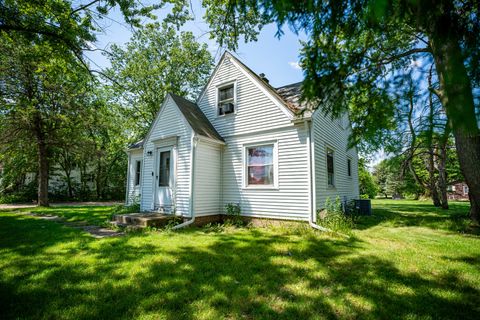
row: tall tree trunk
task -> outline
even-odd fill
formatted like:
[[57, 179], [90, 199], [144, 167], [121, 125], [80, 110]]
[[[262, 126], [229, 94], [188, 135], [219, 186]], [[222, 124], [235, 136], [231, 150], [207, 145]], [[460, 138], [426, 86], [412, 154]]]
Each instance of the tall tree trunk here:
[[438, 180], [438, 187], [440, 196], [441, 206], [444, 210], [449, 208], [448, 202], [447, 189], [447, 180], [446, 165], [448, 157], [449, 138], [451, 133], [448, 121], [445, 125], [442, 136], [440, 136], [438, 145], [439, 147], [439, 152], [438, 171], [439, 175]]
[[440, 201], [442, 209], [448, 209], [449, 207], [448, 203], [447, 188], [446, 166], [447, 152], [447, 144], [442, 144], [440, 146], [440, 155], [438, 163], [438, 174], [439, 172], [438, 181], [438, 187], [440, 199]]
[[[435, 155], [433, 142], [434, 126], [434, 119], [435, 113], [433, 99], [433, 94], [434, 93], [430, 92], [429, 97], [429, 115], [428, 117], [429, 125], [427, 133], [428, 163], [427, 167], [429, 174], [429, 178], [428, 185], [430, 190], [433, 203], [435, 207], [441, 207], [441, 202], [437, 188], [437, 183], [435, 175], [436, 168], [435, 167]], [[428, 78], [429, 87], [432, 87], [432, 68], [430, 68], [430, 72]]]
[[37, 204], [40, 206], [49, 206], [48, 195], [48, 182], [49, 178], [48, 167], [49, 167], [48, 162], [47, 146], [45, 134], [43, 130], [43, 125], [41, 115], [37, 113], [34, 118], [34, 127], [35, 135], [37, 142], [37, 148], [38, 170], [38, 199]]
[[460, 48], [458, 36], [455, 32], [456, 28], [449, 28], [454, 24], [449, 16], [442, 16], [431, 28], [430, 42], [432, 49], [441, 90], [439, 94], [452, 126], [460, 167], [469, 188], [470, 204], [470, 217], [474, 222], [479, 223], [480, 217], [480, 131], [478, 127], [476, 116], [471, 84], [465, 67], [462, 53]]
[[66, 177], [67, 187], [68, 191], [68, 195], [70, 200], [73, 199], [73, 190], [72, 183], [71, 172], [69, 171], [65, 171]]

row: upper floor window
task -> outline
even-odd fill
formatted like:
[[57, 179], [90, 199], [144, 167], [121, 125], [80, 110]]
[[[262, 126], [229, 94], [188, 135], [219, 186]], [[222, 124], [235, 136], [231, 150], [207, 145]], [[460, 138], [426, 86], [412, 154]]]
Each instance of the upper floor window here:
[[333, 187], [334, 185], [334, 152], [332, 149], [328, 148], [327, 149], [327, 162], [328, 186]]
[[228, 114], [236, 112], [235, 111], [235, 84], [233, 83], [228, 85], [218, 88], [218, 115], [224, 115]]
[[135, 186], [138, 186], [140, 184], [141, 168], [141, 161], [136, 161], [135, 174]]

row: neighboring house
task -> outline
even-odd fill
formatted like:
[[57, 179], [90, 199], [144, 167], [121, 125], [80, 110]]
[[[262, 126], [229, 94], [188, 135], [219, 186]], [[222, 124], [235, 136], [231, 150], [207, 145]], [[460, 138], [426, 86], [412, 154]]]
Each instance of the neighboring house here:
[[141, 212], [159, 211], [199, 219], [210, 216], [207, 220], [224, 213], [226, 204], [239, 203], [242, 215], [250, 217], [296, 220], [308, 220], [315, 215], [316, 209], [323, 207], [326, 199], [340, 197], [342, 201], [359, 198], [357, 150], [347, 148], [350, 126], [348, 116], [333, 120], [320, 110], [312, 112], [299, 102], [301, 82], [276, 89], [269, 85], [267, 79], [256, 74], [231, 54], [225, 53], [220, 60], [203, 91], [195, 103], [173, 94], [167, 96], [149, 132], [143, 140], [131, 146], [128, 152], [127, 204], [139, 201]]
[[447, 187], [447, 195], [449, 200], [469, 200], [469, 194], [468, 196], [469, 190], [467, 184], [464, 182], [458, 182], [453, 184], [452, 184]]

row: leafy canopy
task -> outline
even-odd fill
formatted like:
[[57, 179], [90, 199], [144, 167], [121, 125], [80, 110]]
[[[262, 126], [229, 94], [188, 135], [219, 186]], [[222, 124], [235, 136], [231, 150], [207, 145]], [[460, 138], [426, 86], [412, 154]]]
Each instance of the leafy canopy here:
[[177, 32], [174, 27], [166, 23], [147, 24], [144, 28], [138, 30], [124, 47], [113, 45], [109, 57], [112, 65], [106, 72], [117, 95], [117, 103], [123, 106], [125, 111], [136, 126], [141, 125], [140, 132], [136, 135], [143, 135], [153, 121], [167, 93], [171, 93], [192, 98], [197, 96], [207, 81], [213, 65], [213, 59], [206, 45], [198, 43], [192, 33], [187, 31]]

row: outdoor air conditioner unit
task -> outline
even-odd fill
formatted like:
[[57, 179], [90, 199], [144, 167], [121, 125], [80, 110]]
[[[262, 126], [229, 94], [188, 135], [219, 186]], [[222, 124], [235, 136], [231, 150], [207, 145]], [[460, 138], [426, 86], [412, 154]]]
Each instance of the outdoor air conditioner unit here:
[[234, 107], [233, 103], [225, 103], [223, 104], [222, 104], [220, 108], [221, 108], [222, 112], [220, 113], [223, 114], [232, 113], [234, 111]]

